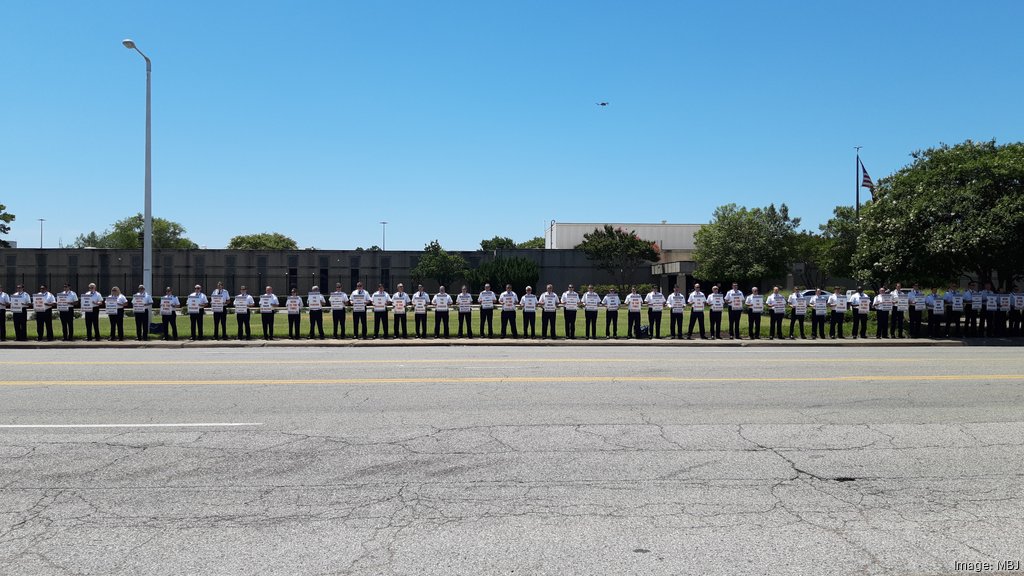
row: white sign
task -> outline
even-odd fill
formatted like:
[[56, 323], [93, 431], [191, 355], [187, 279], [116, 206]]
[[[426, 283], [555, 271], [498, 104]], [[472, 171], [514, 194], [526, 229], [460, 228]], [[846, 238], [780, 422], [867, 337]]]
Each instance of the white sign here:
[[734, 310], [742, 310], [743, 306], [742, 296], [734, 295], [731, 300], [731, 308]]
[[244, 315], [249, 313], [247, 302], [248, 304], [248, 298], [240, 297], [234, 299], [234, 306], [236, 315]]
[[926, 308], [926, 300], [924, 296], [919, 295], [915, 301], [915, 310], [922, 313]]
[[317, 311], [321, 310], [321, 297], [319, 291], [314, 293], [309, 293], [307, 298], [307, 302], [308, 306], [311, 311]]
[[33, 295], [33, 307], [36, 312], [43, 312], [46, 308], [46, 301], [44, 296], [40, 295]]
[[272, 313], [273, 309], [272, 296], [261, 296], [260, 301], [260, 313]]
[[796, 298], [794, 306], [795, 314], [799, 316], [804, 316], [807, 311], [807, 298]]
[[695, 312], [703, 312], [705, 305], [707, 299], [703, 296], [695, 296], [692, 305], [692, 310]]
[[224, 297], [217, 295], [213, 295], [210, 300], [212, 312], [220, 313], [224, 311]]
[[200, 300], [197, 298], [191, 297], [187, 299], [187, 309], [189, 314], [197, 314], [200, 312], [201, 308]]
[[751, 310], [755, 313], [760, 315], [763, 311], [763, 297], [759, 295], [751, 296]]
[[1005, 295], [999, 295], [999, 310], [1003, 312], [1008, 312], [1010, 309], [1011, 297], [1007, 294]]
[[387, 302], [387, 296], [383, 295], [374, 295], [372, 298], [373, 306], [376, 311], [382, 311], [386, 310]]
[[331, 295], [329, 298], [332, 310], [344, 310], [347, 298], [345, 296], [338, 294], [340, 295]]
[[951, 309], [955, 312], [959, 312], [963, 310], [963, 296], [954, 296], [952, 299], [952, 304]]
[[710, 298], [711, 300], [711, 307], [712, 311], [719, 312], [723, 311], [724, 303], [724, 297], [720, 294], [712, 294]]
[[117, 314], [118, 312], [118, 298], [113, 296], [105, 298], [105, 308], [108, 315]]
[[289, 314], [299, 314], [301, 309], [302, 302], [300, 297], [294, 296], [296, 297], [289, 297], [286, 302], [287, 312]]
[[414, 298], [413, 300], [414, 306], [414, 310], [416, 314], [425, 314], [426, 310], [427, 303], [425, 298]]
[[846, 296], [839, 296], [836, 298], [835, 311], [842, 313], [845, 313], [847, 309], [847, 300]]
[[1024, 309], [1024, 295], [1014, 295], [1014, 308], [1018, 310]]
[[87, 295], [81, 299], [81, 308], [83, 312], [92, 312], [94, 306], [93, 295]]
[[979, 311], [982, 309], [983, 301], [981, 294], [974, 294], [971, 301], [972, 303], [972, 309], [975, 311]]
[[859, 298], [858, 309], [859, 314], [868, 314], [870, 309], [870, 298], [865, 296]]
[[816, 315], [825, 315], [827, 308], [827, 301], [823, 298], [816, 298], [815, 300], [814, 307]]
[[160, 307], [161, 315], [170, 316], [173, 312], [173, 308], [172, 301], [168, 298], [163, 298], [160, 303]]
[[940, 315], [944, 314], [945, 307], [944, 306], [944, 301], [936, 297], [933, 304], [933, 314]]
[[778, 297], [773, 300], [772, 308], [774, 313], [780, 314], [785, 312], [785, 299], [781, 297]]
[[404, 299], [398, 299], [393, 301], [394, 311], [397, 314], [401, 314], [405, 313], [405, 303]]
[[146, 311], [146, 307], [145, 298], [142, 296], [135, 295], [137, 296], [133, 296], [133, 311], [136, 313], [143, 313]]
[[69, 310], [69, 306], [68, 297], [62, 294], [58, 294], [56, 298], [57, 302], [57, 307], [58, 311], [65, 312]]

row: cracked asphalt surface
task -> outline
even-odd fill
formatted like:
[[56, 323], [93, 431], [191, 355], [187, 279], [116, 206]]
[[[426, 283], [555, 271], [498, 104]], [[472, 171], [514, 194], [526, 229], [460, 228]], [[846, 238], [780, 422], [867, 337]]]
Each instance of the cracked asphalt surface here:
[[[1017, 348], [811, 348], [715, 349], [571, 347], [523, 348], [495, 347], [402, 349], [18, 350], [0, 356], [0, 574], [388, 574], [415, 575], [546, 574], [954, 574], [954, 562], [1022, 560], [1024, 536], [1024, 358]], [[131, 427], [21, 428], [13, 426], [117, 425]]]

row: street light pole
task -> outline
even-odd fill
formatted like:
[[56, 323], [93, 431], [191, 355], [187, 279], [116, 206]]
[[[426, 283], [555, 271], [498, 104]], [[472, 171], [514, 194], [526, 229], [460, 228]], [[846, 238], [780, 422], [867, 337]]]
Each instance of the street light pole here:
[[137, 48], [136, 44], [130, 39], [125, 39], [122, 43], [126, 48], [135, 50], [143, 57], [146, 63], [146, 98], [145, 173], [144, 221], [143, 240], [143, 277], [142, 282], [148, 290], [153, 291], [152, 276], [152, 259], [153, 255], [152, 236], [152, 196], [151, 173], [151, 60]]
[[39, 218], [38, 220], [40, 224], [40, 249], [44, 248], [43, 247], [43, 224], [46, 220], [42, 218]]
[[382, 226], [382, 243], [381, 250], [386, 252], [386, 225], [389, 223], [386, 221], [381, 221], [380, 223]]

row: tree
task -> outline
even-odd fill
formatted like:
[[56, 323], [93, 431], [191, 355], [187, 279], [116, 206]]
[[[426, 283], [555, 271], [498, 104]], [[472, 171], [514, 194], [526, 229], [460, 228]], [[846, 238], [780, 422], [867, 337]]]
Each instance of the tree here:
[[540, 236], [537, 236], [531, 239], [517, 244], [515, 248], [524, 249], [544, 249], [546, 244], [544, 237]]
[[[72, 248], [83, 248], [87, 247], [121, 249], [141, 249], [143, 242], [143, 229], [144, 219], [141, 213], [118, 221], [113, 224], [112, 229], [104, 230], [102, 234], [91, 232], [87, 234], [80, 234], [71, 245]], [[195, 249], [199, 246], [183, 235], [187, 231], [181, 224], [164, 219], [153, 217], [152, 224], [154, 249]]]
[[1024, 159], [1024, 142], [998, 145], [993, 141], [977, 143], [969, 140], [954, 146], [943, 145], [911, 154], [914, 162], [878, 182], [873, 199], [862, 208], [860, 227], [861, 234], [853, 261], [857, 277], [884, 283], [897, 279], [942, 285], [969, 272], [984, 283], [997, 273], [1000, 288], [1006, 290], [1015, 279], [1024, 277]]
[[[6, 212], [6, 206], [0, 203], [0, 234], [6, 235], [10, 233], [10, 228], [9, 224], [16, 219], [15, 215]], [[10, 244], [6, 240], [0, 239], [0, 247], [10, 247]]]
[[575, 247], [584, 251], [587, 258], [595, 263], [597, 268], [610, 273], [617, 279], [620, 289], [624, 291], [629, 280], [640, 266], [658, 260], [660, 251], [655, 242], [639, 238], [635, 232], [613, 227], [606, 224], [603, 229], [596, 229], [590, 233], [584, 234], [584, 241]]
[[758, 282], [766, 278], [777, 278], [785, 276], [792, 259], [800, 218], [790, 218], [787, 205], [782, 204], [777, 210], [773, 203], [765, 208], [748, 209], [731, 203], [716, 208], [711, 222], [695, 233], [695, 247], [694, 258], [697, 264], [696, 274], [699, 278], [737, 281], [745, 284]]
[[488, 282], [499, 291], [507, 284], [511, 284], [515, 290], [522, 291], [526, 285], [536, 286], [540, 274], [538, 265], [534, 261], [519, 257], [498, 257], [491, 261], [483, 263], [477, 269], [468, 271], [466, 275], [466, 279], [474, 289], [481, 287]]
[[823, 236], [810, 232], [804, 231], [794, 237], [793, 250], [792, 255], [794, 263], [802, 264], [802, 273], [798, 283], [810, 288], [823, 287], [827, 284], [830, 276], [824, 268], [822, 262], [825, 256], [827, 241]]
[[[820, 248], [818, 263], [826, 278], [837, 277], [851, 278], [855, 277], [852, 265], [853, 257], [857, 249], [858, 237], [860, 228], [856, 218], [856, 212], [854, 206], [836, 206], [833, 211], [834, 215], [828, 222], [819, 226], [823, 242]], [[824, 287], [824, 282], [820, 285]]]
[[449, 285], [458, 277], [463, 276], [466, 272], [467, 262], [461, 255], [447, 253], [436, 239], [424, 246], [424, 253], [420, 258], [416, 266], [409, 271], [414, 281], [419, 282], [425, 279], [433, 279], [441, 285]]
[[293, 239], [280, 233], [255, 233], [253, 234], [233, 236], [227, 245], [227, 249], [244, 250], [298, 250], [297, 242]]
[[480, 243], [480, 250], [490, 252], [501, 249], [514, 249], [516, 246], [515, 242], [510, 238], [506, 237], [495, 236], [489, 240], [482, 240]]

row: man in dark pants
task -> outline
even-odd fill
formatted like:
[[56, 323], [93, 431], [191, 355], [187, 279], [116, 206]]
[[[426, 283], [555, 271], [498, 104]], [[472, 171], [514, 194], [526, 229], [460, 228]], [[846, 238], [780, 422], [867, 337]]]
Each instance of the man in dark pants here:
[[746, 300], [748, 319], [748, 337], [751, 339], [760, 339], [761, 322], [761, 318], [763, 314], [764, 306], [763, 296], [759, 294], [759, 289], [756, 287], [752, 287], [751, 294], [747, 296]]
[[432, 302], [435, 313], [434, 339], [439, 338], [442, 322], [444, 328], [443, 332], [446, 339], [449, 337], [449, 309], [453, 303], [451, 296], [445, 292], [445, 286], [440, 286], [437, 294], [433, 297]]
[[866, 338], [866, 332], [871, 306], [871, 300], [863, 291], [862, 287], [858, 286], [855, 293], [849, 296], [849, 305], [852, 310], [852, 336], [854, 339], [861, 338]]
[[730, 339], [741, 339], [740, 322], [743, 313], [745, 298], [744, 294], [738, 287], [738, 283], [734, 282], [731, 289], [726, 293], [725, 297], [726, 303], [729, 307], [728, 316], [728, 331]]
[[825, 333], [824, 328], [828, 307], [827, 303], [828, 297], [823, 293], [821, 289], [816, 289], [815, 295], [811, 297], [809, 303], [812, 309], [812, 321], [811, 325], [812, 339], [825, 338]]
[[523, 313], [523, 338], [527, 338], [536, 339], [536, 334], [535, 328], [536, 320], [536, 309], [538, 300], [535, 294], [533, 294], [531, 286], [527, 286], [523, 297], [520, 302]]
[[114, 286], [105, 301], [105, 308], [110, 324], [110, 341], [123, 341], [124, 337], [124, 329], [123, 324], [125, 307], [128, 303], [127, 299], [120, 291], [119, 287]]
[[926, 309], [926, 295], [920, 290], [920, 285], [915, 283], [908, 295], [908, 302], [909, 334], [911, 338], [920, 338], [922, 335], [922, 329], [923, 315]]
[[37, 341], [43, 340], [44, 330], [48, 341], [54, 341], [53, 331], [52, 312], [56, 305], [56, 300], [52, 293], [49, 292], [46, 285], [41, 285], [38, 292], [33, 297], [33, 307], [35, 312], [35, 316], [37, 331]]
[[650, 329], [650, 337], [660, 339], [660, 328], [665, 302], [665, 297], [661, 292], [659, 287], [655, 286], [645, 297], [645, 302], [648, 306], [647, 312]]
[[505, 338], [507, 333], [506, 330], [510, 326], [512, 338], [517, 338], [518, 336], [516, 321], [516, 306], [519, 301], [518, 295], [512, 290], [512, 284], [507, 284], [503, 293], [499, 296], [498, 300], [501, 306], [501, 328], [500, 332], [501, 338]]
[[637, 293], [635, 285], [633, 286], [630, 293], [625, 298], [623, 303], [627, 306], [627, 338], [640, 338], [640, 325], [643, 297]]
[[1015, 286], [1011, 293], [1012, 307], [1009, 317], [1009, 336], [1014, 337], [1022, 337], [1022, 320], [1024, 320], [1024, 292], [1021, 291], [1019, 286]]
[[709, 315], [710, 327], [710, 337], [712, 340], [721, 339], [721, 330], [722, 316], [725, 304], [724, 295], [720, 293], [719, 286], [714, 284], [711, 292], [708, 296]]
[[190, 320], [190, 340], [203, 340], [205, 308], [210, 304], [208, 298], [202, 291], [202, 286], [198, 284], [194, 288], [194, 292], [189, 295], [187, 299], [187, 310]]
[[100, 308], [103, 303], [103, 296], [97, 291], [95, 283], [90, 283], [86, 292], [82, 294], [80, 303], [82, 312], [84, 318], [87, 337], [87, 341], [100, 340], [99, 320]]
[[458, 309], [458, 332], [457, 337], [463, 337], [463, 328], [464, 322], [468, 338], [473, 338], [471, 317], [473, 296], [468, 292], [468, 287], [463, 285], [461, 291], [455, 298], [455, 302]]
[[297, 293], [297, 287], [292, 287], [289, 295], [286, 300], [286, 310], [289, 338], [296, 340], [301, 339], [301, 319], [302, 299]]
[[309, 321], [310, 325], [309, 334], [309, 339], [317, 338], [323, 340], [325, 337], [323, 326], [323, 308], [327, 302], [320, 292], [319, 286], [313, 285], [307, 296], [307, 305], [309, 312]]
[[960, 323], [963, 310], [963, 296], [957, 290], [958, 285], [951, 282], [943, 297], [946, 313], [944, 318], [945, 322], [944, 332], [946, 337], [954, 335], [961, 338], [962, 334]]
[[800, 287], [797, 287], [788, 299], [790, 310], [789, 339], [794, 339], [794, 323], [799, 323], [801, 339], [805, 339], [804, 327], [807, 310], [808, 299], [802, 296]]
[[10, 307], [10, 297], [7, 293], [3, 291], [2, 286], [0, 286], [0, 342], [6, 341], [7, 311]]
[[273, 340], [273, 336], [275, 320], [275, 310], [279, 305], [279, 299], [273, 292], [272, 286], [266, 286], [264, 295], [260, 297], [260, 309], [263, 339], [266, 340]]
[[964, 334], [968, 337], [974, 337], [978, 335], [978, 314], [981, 308], [982, 301], [975, 281], [971, 281], [963, 294], [964, 300]]
[[74, 305], [78, 300], [78, 296], [71, 288], [69, 284], [65, 283], [63, 291], [57, 294], [57, 308], [62, 330], [62, 341], [74, 341]]
[[407, 328], [407, 311], [411, 302], [411, 298], [404, 290], [404, 284], [400, 283], [397, 286], [397, 291], [391, 295], [391, 299], [393, 308], [393, 336], [395, 339], [402, 338], [404, 339], [408, 337]]
[[247, 286], [241, 285], [239, 294], [235, 296], [233, 304], [234, 304], [237, 328], [237, 338], [240, 340], [251, 340], [251, 328], [250, 324], [251, 318], [250, 308], [255, 305], [255, 301], [251, 295], [247, 292]]
[[907, 295], [903, 292], [901, 284], [897, 283], [892, 293], [895, 305], [893, 310], [890, 315], [890, 338], [904, 338], [904, 319], [909, 307], [909, 300]]
[[342, 290], [342, 285], [339, 281], [335, 286], [335, 290], [331, 293], [329, 299], [331, 308], [333, 331], [333, 337], [336, 339], [345, 339], [346, 310], [346, 306], [349, 301], [348, 294]]
[[160, 308], [162, 327], [162, 339], [167, 340], [171, 339], [178, 340], [178, 333], [176, 323], [176, 313], [180, 306], [180, 301], [173, 293], [172, 289], [169, 286], [165, 288], [165, 293], [160, 302]]
[[148, 341], [150, 318], [150, 313], [153, 303], [152, 297], [148, 293], [144, 285], [139, 285], [137, 291], [133, 296], [132, 300], [133, 312], [136, 328], [136, 339], [139, 341]]
[[224, 287], [223, 282], [217, 282], [215, 290], [210, 294], [210, 307], [213, 315], [214, 331], [214, 339], [217, 340], [223, 339], [227, 341], [228, 337], [226, 326], [227, 308], [230, 298], [230, 294]]
[[699, 323], [699, 329], [701, 340], [706, 339], [704, 319], [704, 310], [706, 303], [706, 296], [700, 289], [700, 284], [694, 284], [694, 288], [688, 296], [687, 301], [691, 307], [689, 324], [686, 339], [691, 340], [695, 323]]
[[484, 326], [487, 325], [487, 338], [493, 338], [493, 313], [496, 300], [496, 296], [492, 290], [490, 284], [486, 283], [483, 290], [478, 294], [477, 299], [480, 308], [479, 333], [481, 337], [484, 337]]
[[876, 309], [876, 339], [889, 338], [888, 332], [889, 316], [892, 306], [892, 297], [887, 288], [881, 287], [878, 294], [875, 298], [874, 305]]
[[829, 297], [828, 303], [831, 310], [830, 324], [829, 329], [830, 338], [835, 339], [835, 338], [844, 339], [843, 327], [847, 306], [847, 297], [842, 293], [840, 288], [836, 287], [832, 296]]
[[430, 297], [420, 284], [412, 297], [412, 303], [414, 311], [414, 330], [416, 338], [427, 338], [427, 307], [430, 302]]
[[349, 297], [349, 300], [352, 304], [352, 314], [354, 333], [354, 338], [360, 338], [360, 326], [362, 327], [361, 334], [361, 339], [367, 339], [367, 306], [370, 302], [370, 294], [364, 290], [362, 282], [357, 282], [356, 288]]
[[563, 318], [565, 330], [565, 337], [568, 339], [575, 339], [576, 318], [579, 304], [579, 295], [570, 283], [567, 290], [561, 295], [560, 302], [563, 307]]
[[782, 329], [783, 322], [785, 315], [786, 299], [780, 292], [780, 286], [774, 286], [773, 291], [766, 300], [766, 304], [770, 314], [770, 320], [769, 339], [773, 341], [776, 337], [781, 340], [783, 338]]
[[556, 339], [556, 332], [555, 323], [559, 299], [558, 295], [553, 292], [553, 285], [547, 284], [545, 292], [537, 298], [542, 309], [542, 338], [547, 338], [549, 328], [551, 339]]
[[11, 296], [11, 306], [13, 323], [16, 341], [27, 341], [27, 326], [28, 310], [32, 305], [32, 299], [31, 295], [24, 291], [23, 285], [18, 284], [15, 291]]
[[983, 289], [980, 291], [981, 299], [981, 307], [978, 316], [979, 320], [978, 335], [985, 337], [993, 337], [992, 328], [995, 313], [998, 303], [991, 282], [986, 282]]
[[593, 290], [593, 285], [588, 285], [587, 290], [581, 297], [581, 305], [583, 306], [585, 318], [585, 338], [589, 340], [597, 338], [596, 329], [598, 312], [601, 302], [601, 296]]
[[683, 318], [686, 305], [686, 296], [680, 292], [679, 286], [675, 284], [673, 292], [666, 297], [666, 304], [670, 310], [670, 339], [683, 339]]
[[378, 284], [378, 290], [371, 295], [371, 299], [374, 315], [374, 339], [379, 338], [380, 329], [383, 328], [383, 334], [384, 338], [388, 338], [388, 305], [391, 301], [390, 294], [387, 293], [383, 284]]
[[[617, 324], [621, 302], [619, 297], [615, 288], [611, 288], [608, 294], [606, 294], [602, 300], [602, 304], [606, 310], [606, 339], [611, 338], [617, 338]], [[680, 337], [681, 335], [681, 325], [680, 327]]]
[[932, 288], [931, 294], [926, 297], [925, 301], [929, 312], [928, 327], [929, 336], [933, 338], [941, 337], [942, 325], [945, 313], [945, 303], [941, 296], [937, 295], [937, 288]]

